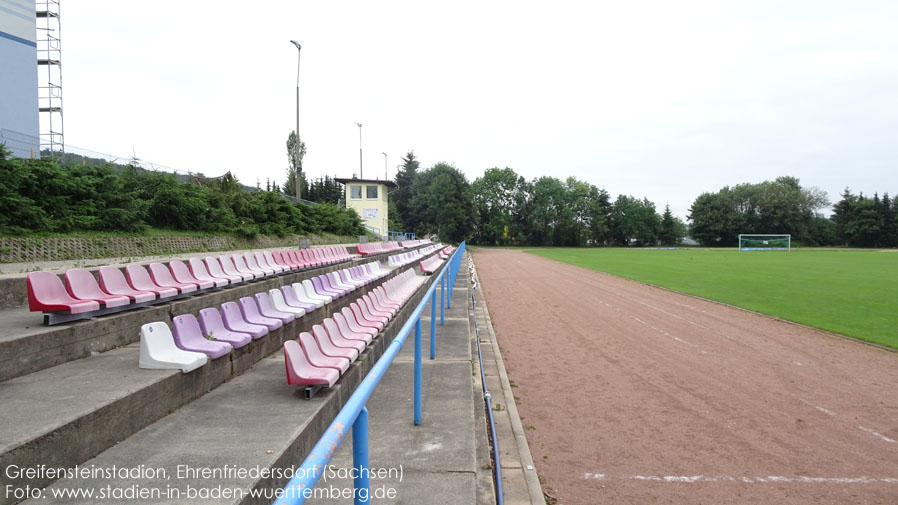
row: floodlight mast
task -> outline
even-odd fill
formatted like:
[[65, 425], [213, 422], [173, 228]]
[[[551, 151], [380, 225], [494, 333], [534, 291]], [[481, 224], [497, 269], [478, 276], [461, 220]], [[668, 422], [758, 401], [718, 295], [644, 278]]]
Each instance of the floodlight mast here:
[[296, 126], [294, 152], [294, 156], [296, 164], [294, 168], [295, 182], [295, 191], [297, 202], [301, 197], [301, 183], [300, 179], [302, 171], [302, 160], [300, 156], [301, 151], [300, 146], [299, 119], [300, 118], [299, 101], [299, 78], [300, 62], [301, 46], [296, 40], [289, 40], [298, 49], [297, 58], [297, 70], [296, 93]]
[[360, 179], [363, 179], [362, 156], [362, 124], [358, 122], [354, 122], [359, 128], [360, 150], [359, 148], [360, 154], [360, 171], [359, 175]]

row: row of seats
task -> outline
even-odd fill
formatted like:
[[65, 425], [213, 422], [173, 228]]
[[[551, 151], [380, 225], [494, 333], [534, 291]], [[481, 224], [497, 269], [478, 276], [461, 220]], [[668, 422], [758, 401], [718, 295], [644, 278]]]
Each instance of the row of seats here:
[[44, 324], [49, 325], [127, 310], [275, 275], [347, 261], [355, 257], [336, 245], [318, 248], [274, 251], [259, 251], [224, 256], [189, 259], [188, 264], [174, 259], [167, 266], [161, 263], [151, 263], [148, 268], [138, 264], [127, 264], [124, 274], [116, 267], [106, 266], [100, 267], [97, 279], [86, 269], [70, 269], [65, 274], [65, 286], [56, 275], [49, 272], [30, 272], [26, 279], [29, 307], [32, 312], [45, 312]]
[[405, 248], [417, 247], [421, 245], [426, 244], [432, 242], [428, 239], [423, 239], [419, 240], [407, 240], [400, 242], [400, 245]]
[[418, 259], [429, 254], [441, 246], [435, 244], [424, 248], [394, 255], [388, 257], [388, 264], [395, 267], [404, 266], [418, 260]]
[[448, 259], [456, 249], [456, 248], [451, 246], [447, 246], [441, 250], [439, 254], [439, 256], [443, 259]]
[[216, 359], [259, 338], [357, 288], [381, 278], [390, 272], [382, 269], [378, 261], [363, 265], [352, 267], [281, 287], [222, 304], [220, 310], [213, 307], [199, 310], [199, 320], [192, 314], [176, 316], [172, 321], [173, 330], [164, 322], [149, 323], [141, 328], [140, 368], [171, 369], [179, 368], [185, 373], [200, 367], [210, 359]]
[[361, 243], [357, 245], [357, 251], [359, 254], [364, 256], [374, 254], [378, 254], [400, 250], [404, 248], [397, 242], [375, 242], [373, 243]]
[[421, 272], [424, 274], [432, 274], [437, 271], [440, 267], [445, 261], [438, 253], [426, 259], [421, 261], [420, 266]]
[[296, 340], [288, 340], [283, 345], [287, 381], [288, 385], [323, 387], [331, 387], [399, 311], [426, 279], [416, 276], [413, 270], [409, 269], [353, 302], [331, 318], [324, 319], [322, 324], [313, 326], [312, 332], [302, 332]]

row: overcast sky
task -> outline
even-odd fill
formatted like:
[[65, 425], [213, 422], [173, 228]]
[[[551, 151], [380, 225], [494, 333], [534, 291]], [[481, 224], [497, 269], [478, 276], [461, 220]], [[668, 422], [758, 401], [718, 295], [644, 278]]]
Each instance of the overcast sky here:
[[359, 122], [363, 123], [364, 177], [384, 177], [384, 151], [392, 178], [401, 156], [413, 148], [425, 168], [442, 160], [457, 166], [472, 181], [487, 168], [508, 166], [526, 178], [575, 176], [617, 194], [644, 196], [684, 218], [699, 193], [788, 174], [827, 191], [832, 202], [846, 185], [856, 192], [898, 191], [898, 1], [557, 1], [553, 2], [297, 1], [246, 2], [146, 0], [84, 0], [62, 3], [63, 72], [66, 144], [99, 152], [141, 159], [168, 167], [215, 176], [230, 170], [245, 184], [285, 179], [287, 161], [285, 142], [296, 121], [296, 39], [303, 45], [300, 78], [300, 132], [309, 149], [303, 165], [309, 176], [350, 176], [359, 170]]

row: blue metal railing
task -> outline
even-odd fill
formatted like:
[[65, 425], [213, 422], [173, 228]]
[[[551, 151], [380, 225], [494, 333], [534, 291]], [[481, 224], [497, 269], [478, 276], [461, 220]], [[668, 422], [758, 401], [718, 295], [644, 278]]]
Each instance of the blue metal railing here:
[[492, 409], [491, 395], [486, 384], [480, 341], [479, 327], [477, 322], [476, 305], [476, 301], [473, 287], [476, 287], [476, 279], [474, 271], [469, 264], [469, 271], [472, 279], [471, 290], [472, 309], [477, 345], [478, 358], [480, 366], [481, 379], [484, 393], [485, 407], [488, 417], [493, 453], [495, 471], [494, 476], [496, 488], [496, 499], [497, 505], [504, 505], [504, 495], [501, 472], [501, 463], [496, 432]]
[[[458, 248], [436, 276], [440, 277], [439, 281], [434, 280], [422, 299], [378, 361], [374, 365], [313, 448], [282, 491], [281, 495], [274, 503], [278, 505], [300, 505], [313, 495], [313, 487], [321, 477], [327, 465], [343, 441], [350, 426], [353, 432], [353, 451], [354, 503], [358, 505], [370, 503], [368, 475], [369, 464], [368, 443], [368, 416], [365, 404], [401, 349], [413, 326], [415, 331], [414, 398], [414, 425], [420, 425], [422, 404], [421, 395], [422, 386], [421, 359], [421, 314], [429, 300], [432, 305], [436, 300], [436, 288], [441, 287], [441, 325], [444, 325], [443, 291], [448, 289], [447, 304], [450, 299], [453, 284], [460, 266], [461, 258], [465, 250], [465, 241]], [[435, 355], [435, 340], [434, 307], [431, 311], [431, 360]]]
[[414, 233], [394, 231], [389, 231], [389, 229], [387, 233], [390, 241], [415, 240], [416, 237]]

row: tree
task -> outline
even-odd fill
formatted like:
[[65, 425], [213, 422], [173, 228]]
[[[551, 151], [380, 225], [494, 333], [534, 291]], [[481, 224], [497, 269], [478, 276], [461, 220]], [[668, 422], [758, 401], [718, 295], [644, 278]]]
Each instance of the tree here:
[[744, 227], [744, 215], [737, 211], [734, 205], [733, 196], [729, 187], [725, 187], [717, 193], [704, 193], [698, 196], [690, 208], [687, 218], [693, 222], [690, 231], [693, 238], [703, 245], [710, 246], [736, 246], [738, 235]]
[[474, 207], [474, 225], [472, 240], [477, 243], [491, 245], [506, 245], [514, 243], [518, 240], [521, 233], [519, 226], [515, 219], [515, 214], [520, 211], [516, 208], [520, 201], [514, 197], [524, 190], [525, 180], [507, 167], [503, 169], [493, 168], [485, 170], [484, 175], [476, 179], [471, 185], [471, 195]]
[[666, 206], [661, 218], [658, 236], [658, 240], [661, 245], [669, 246], [678, 245], [682, 240], [686, 233], [685, 224], [673, 215], [668, 204]]
[[288, 159], [287, 179], [283, 186], [283, 192], [289, 195], [293, 195], [299, 198], [305, 195], [307, 187], [300, 187], [301, 195], [296, 195], [296, 173], [299, 172], [301, 178], [300, 180], [301, 186], [305, 186], [305, 175], [302, 169], [302, 161], [307, 151], [305, 143], [300, 138], [299, 152], [296, 151], [296, 142], [297, 138], [295, 130], [290, 132], [286, 143]]
[[409, 150], [406, 155], [402, 159], [403, 163], [398, 168], [394, 181], [398, 187], [391, 195], [391, 200], [395, 202], [396, 209], [401, 222], [404, 224], [404, 229], [411, 231], [414, 227], [410, 214], [410, 208], [414, 185], [420, 166], [420, 162], [416, 158], [413, 150]]
[[612, 231], [615, 242], [624, 246], [634, 244], [638, 246], [654, 245], [657, 241], [657, 235], [661, 220], [655, 211], [654, 203], [644, 198], [640, 200], [634, 197], [626, 195], [619, 195], [613, 206], [612, 215]]
[[413, 187], [409, 213], [411, 223], [406, 222], [406, 225], [412, 224], [417, 235], [422, 236], [431, 233], [437, 233], [441, 241], [459, 242], [467, 238], [470, 234], [473, 222], [472, 202], [468, 183], [464, 175], [452, 165], [441, 162], [423, 172], [417, 174]]

